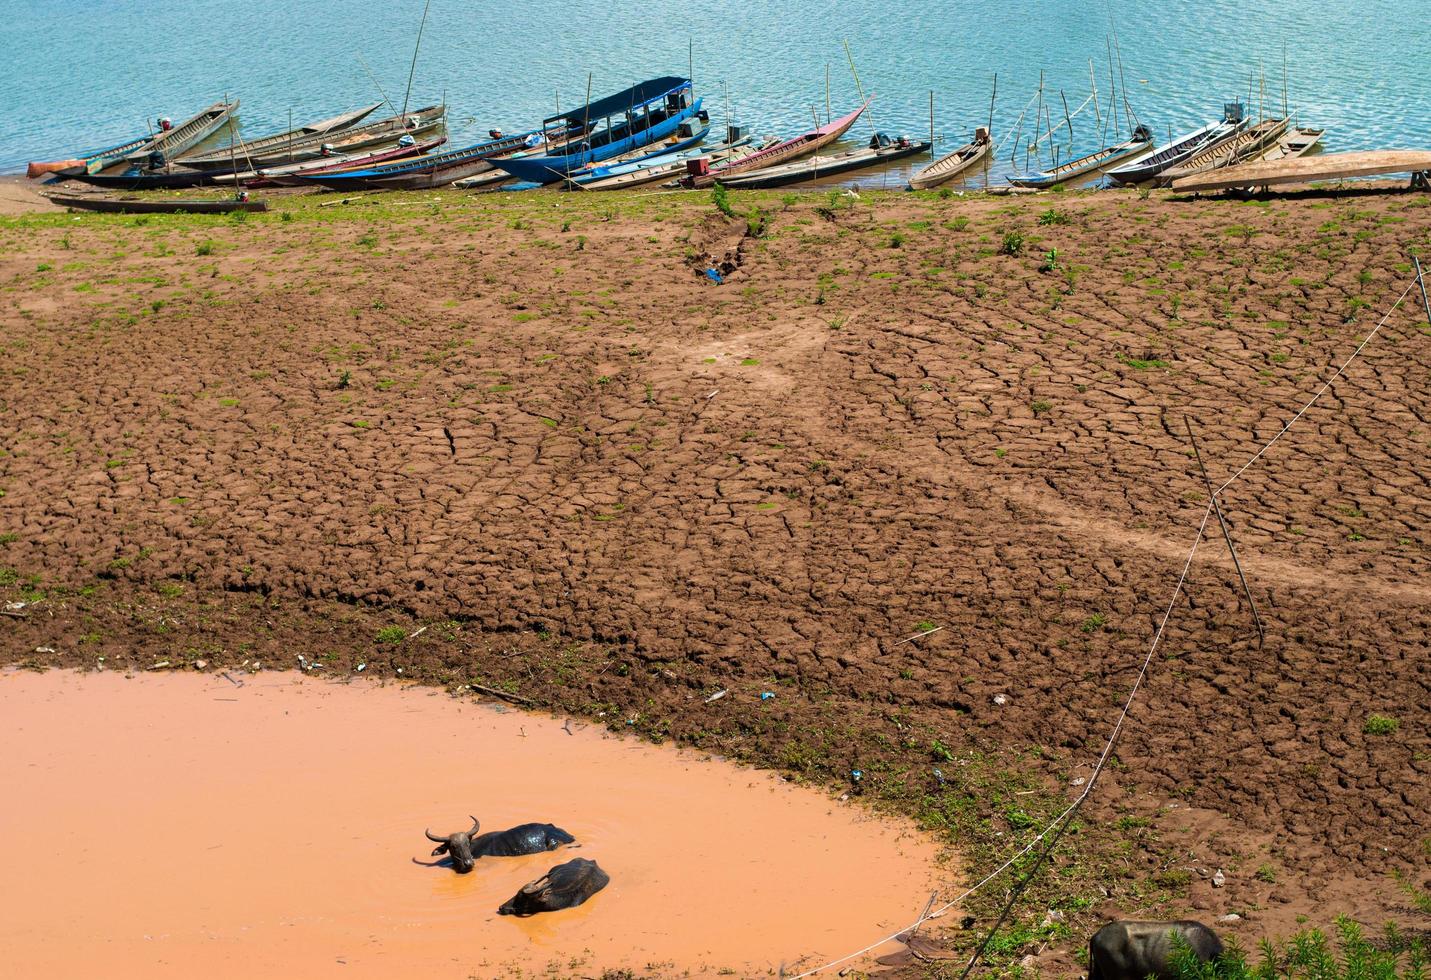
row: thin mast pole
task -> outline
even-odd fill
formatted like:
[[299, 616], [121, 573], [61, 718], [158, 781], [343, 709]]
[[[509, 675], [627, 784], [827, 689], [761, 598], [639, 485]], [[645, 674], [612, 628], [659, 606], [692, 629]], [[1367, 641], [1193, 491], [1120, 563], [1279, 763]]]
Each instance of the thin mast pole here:
[[382, 96], [384, 101], [392, 111], [396, 114], [396, 108], [387, 96], [368, 66], [360, 52], [354, 52], [367, 75]]
[[[844, 45], [849, 63], [862, 103], [867, 102], [853, 59], [849, 44], [847, 40], [843, 40]], [[876, 131], [872, 113], [865, 111], [870, 123], [873, 135]]]
[[831, 121], [832, 117], [831, 112], [830, 82], [830, 65], [828, 60], [825, 67], [825, 97], [827, 112], [827, 124]]
[[1117, 90], [1114, 72], [1114, 65], [1112, 51], [1111, 35], [1105, 35], [1109, 63], [1110, 83], [1110, 92], [1109, 99], [1112, 106], [1113, 116], [1113, 127], [1116, 134], [1121, 132], [1118, 119]]
[[930, 89], [930, 98], [929, 103], [930, 109], [929, 113], [930, 129], [930, 155], [934, 156], [934, 144], [935, 140], [934, 125], [934, 91]]
[[426, 0], [412, 59], [402, 113], [401, 112], [404, 129], [406, 129], [406, 117], [410, 94], [421, 40], [430, 6], [431, 0]]
[[[590, 95], [592, 84], [593, 73], [589, 71], [584, 120], [582, 137], [583, 145], [589, 147]], [[578, 162], [585, 163], [584, 158]]]

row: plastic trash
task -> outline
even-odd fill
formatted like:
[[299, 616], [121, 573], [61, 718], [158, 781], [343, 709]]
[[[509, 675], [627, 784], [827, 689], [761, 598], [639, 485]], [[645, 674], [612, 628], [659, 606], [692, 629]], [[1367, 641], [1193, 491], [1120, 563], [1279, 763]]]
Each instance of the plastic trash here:
[[712, 267], [705, 270], [706, 277], [714, 283], [718, 285], [723, 284], [723, 278], [718, 270]]
[[772, 692], [766, 691], [761, 693], [760, 698], [763, 701], [769, 700], [774, 698], [775, 694]]

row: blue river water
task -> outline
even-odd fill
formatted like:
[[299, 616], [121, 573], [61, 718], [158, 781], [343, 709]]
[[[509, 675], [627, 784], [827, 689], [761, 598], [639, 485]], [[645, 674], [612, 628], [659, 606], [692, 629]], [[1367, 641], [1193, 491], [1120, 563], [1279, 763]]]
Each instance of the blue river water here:
[[[1062, 159], [1098, 148], [1107, 132], [1110, 82], [1117, 84], [1121, 129], [1123, 98], [1160, 137], [1194, 128], [1218, 116], [1225, 99], [1251, 100], [1249, 114], [1281, 112], [1285, 58], [1288, 104], [1296, 122], [1327, 129], [1325, 150], [1431, 146], [1431, 41], [1428, 0], [1200, 0], [961, 0], [710, 0], [700, 4], [667, 0], [432, 0], [409, 100], [412, 108], [446, 100], [453, 146], [476, 141], [492, 126], [513, 132], [585, 100], [589, 76], [593, 98], [655, 75], [692, 73], [718, 127], [730, 117], [758, 134], [793, 135], [826, 116], [826, 77], [835, 116], [859, 102], [843, 42], [848, 40], [861, 85], [875, 96], [872, 124], [883, 132], [928, 138], [931, 92], [939, 148], [953, 148], [989, 119], [992, 76], [999, 74], [993, 121], [996, 175], [1030, 163], [1011, 137], [1030, 134], [1041, 72]], [[140, 135], [161, 114], [178, 120], [227, 95], [240, 97], [242, 132], [254, 137], [313, 119], [383, 97], [402, 106], [423, 0], [182, 0], [0, 0], [0, 173], [19, 171], [29, 159], [57, 159]], [[1110, 79], [1109, 34], [1115, 29], [1121, 54]], [[1094, 83], [1100, 96], [1071, 118], [1072, 140], [1064, 116], [1088, 100]], [[869, 138], [863, 121], [850, 137]]]

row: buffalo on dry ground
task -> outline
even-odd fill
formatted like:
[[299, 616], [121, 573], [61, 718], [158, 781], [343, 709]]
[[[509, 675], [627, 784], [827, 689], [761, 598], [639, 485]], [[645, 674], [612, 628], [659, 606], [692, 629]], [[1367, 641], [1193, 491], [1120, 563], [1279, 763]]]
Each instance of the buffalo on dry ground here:
[[1223, 944], [1211, 928], [1192, 920], [1172, 921], [1114, 921], [1099, 929], [1090, 939], [1088, 980], [1146, 980], [1151, 977], [1161, 980], [1176, 980], [1178, 974], [1173, 968], [1174, 937], [1180, 935], [1188, 944], [1198, 959], [1205, 962], [1213, 960], [1223, 952]]
[[425, 831], [426, 837], [440, 845], [431, 852], [434, 856], [446, 854], [450, 856], [453, 868], [459, 873], [469, 873], [479, 857], [503, 857], [533, 854], [551, 850], [576, 841], [572, 835], [550, 823], [527, 823], [499, 832], [489, 832], [478, 836], [480, 823], [474, 815], [472, 829], [443, 836], [433, 835], [430, 830]]
[[553, 868], [540, 878], [524, 886], [507, 902], [499, 908], [499, 914], [525, 916], [579, 906], [609, 883], [609, 876], [593, 861], [579, 858]]

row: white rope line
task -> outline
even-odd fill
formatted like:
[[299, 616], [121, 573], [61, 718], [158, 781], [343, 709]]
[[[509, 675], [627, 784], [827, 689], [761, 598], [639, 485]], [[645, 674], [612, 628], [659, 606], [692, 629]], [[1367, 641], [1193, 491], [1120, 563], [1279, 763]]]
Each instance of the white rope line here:
[[1195, 538], [1189, 550], [1180, 576], [1134, 683], [1106, 742], [1081, 793], [1021, 849], [976, 883], [943, 905], [922, 914], [912, 923], [858, 950], [786, 979], [801, 980], [868, 953], [932, 919], [939, 917], [1002, 874], [1023, 857], [1081, 806], [1092, 790], [1106, 765], [1162, 638], [1215, 508], [1215, 499], [1267, 452], [1346, 370], [1381, 329], [1410, 292], [1422, 279], [1418, 275], [1407, 287], [1373, 329], [1336, 371], [1286, 425], [1213, 494], [1206, 506]]
[[996, 157], [1011, 135], [1015, 132], [1021, 132], [1022, 122], [1027, 112], [1027, 110], [1034, 102], [1037, 97], [1037, 93], [1029, 99], [1017, 118], [1014, 130], [1007, 131], [1002, 139], [996, 142], [994, 147], [991, 151], [991, 156]]
[[943, 905], [922, 915], [913, 923], [857, 951], [787, 979], [799, 980], [864, 954], [933, 918], [940, 916], [1001, 874], [1029, 852], [1081, 805], [1091, 791], [1108, 760], [1161, 639], [1185, 582], [1195, 554], [1213, 512], [1213, 504], [1208, 502], [1197, 535], [1189, 551], [1172, 597], [1164, 613], [1138, 675], [1106, 744], [1083, 790], [1075, 800], [1021, 849], [981, 880]]
[[1219, 495], [1241, 476], [1250, 467], [1262, 457], [1313, 405], [1345, 371], [1352, 362], [1378, 333], [1390, 317], [1420, 281], [1420, 277], [1413, 277], [1412, 281], [1374, 328], [1337, 370], [1291, 419], [1284, 425], [1282, 429], [1224, 483], [1218, 489], [1214, 495]]

